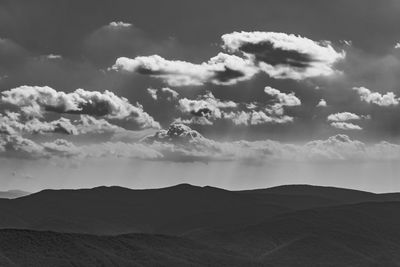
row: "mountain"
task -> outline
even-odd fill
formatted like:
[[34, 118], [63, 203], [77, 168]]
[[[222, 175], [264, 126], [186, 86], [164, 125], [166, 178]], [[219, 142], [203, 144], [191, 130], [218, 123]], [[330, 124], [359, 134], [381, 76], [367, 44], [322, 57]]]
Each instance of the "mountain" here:
[[[0, 199], [0, 209], [2, 213], [0, 220], [0, 228], [11, 228], [95, 234], [120, 234], [136, 232], [140, 233], [187, 234], [193, 231], [197, 231], [218, 228], [234, 227], [240, 225], [255, 224], [278, 215], [304, 209], [327, 206], [333, 206], [366, 201], [378, 201], [397, 200], [398, 194], [382, 195], [344, 189], [301, 186], [304, 190], [299, 190], [297, 186], [291, 186], [272, 189], [244, 191], [230, 191], [207, 186], [203, 187], [182, 184], [175, 186], [157, 189], [136, 190], [120, 187], [99, 187], [91, 189], [67, 190], [46, 190], [16, 199]], [[326, 190], [322, 193], [317, 193], [321, 190]]]
[[273, 187], [264, 189], [260, 189], [239, 191], [243, 193], [256, 194], [260, 194], [292, 196], [305, 196], [318, 198], [322, 200], [329, 200], [344, 204], [349, 203], [353, 203], [371, 201], [385, 201], [400, 200], [400, 194], [396, 193], [376, 194], [368, 192], [356, 190], [325, 186], [318, 186], [297, 184], [295, 185], [286, 185]]
[[0, 198], [12, 199], [28, 195], [31, 193], [19, 190], [9, 190], [7, 191], [0, 191]]
[[245, 191], [230, 191], [208, 186], [200, 187], [187, 184], [158, 189], [136, 190], [116, 186], [74, 190], [47, 190], [15, 199], [0, 199], [0, 266], [240, 266], [292, 267], [332, 266], [349, 267], [380, 266], [385, 267], [400, 266], [400, 208], [399, 193], [379, 194], [339, 188], [302, 185], [292, 185]]
[[222, 249], [212, 248], [188, 239], [177, 237], [159, 235], [131, 234], [115, 236], [100, 236], [81, 234], [75, 234], [6, 229], [0, 231], [0, 266], [38, 266], [42, 267], [49, 266], [65, 267], [82, 266], [86, 267], [97, 266], [125, 266], [129, 267], [158, 266], [253, 266], [262, 266], [250, 259]]
[[367, 202], [363, 203], [296, 211], [272, 217], [261, 223], [232, 229], [207, 231], [192, 233], [191, 238], [195, 240], [234, 251], [239, 255], [247, 256], [251, 258], [257, 259], [267, 266], [383, 266], [400, 266], [400, 206], [400, 202]]
[[12, 228], [98, 234], [119, 234], [132, 232], [182, 234], [186, 232], [204, 228], [235, 225], [240, 225], [262, 221], [266, 218], [284, 212], [291, 211], [288, 208], [262, 201], [251, 196], [211, 187], [198, 187], [186, 184], [183, 184], [167, 188], [144, 190], [135, 190], [119, 187], [99, 187], [91, 189], [71, 190], [46, 190], [24, 197], [12, 200], [0, 199], [0, 208], [2, 214], [0, 221], [0, 228]]

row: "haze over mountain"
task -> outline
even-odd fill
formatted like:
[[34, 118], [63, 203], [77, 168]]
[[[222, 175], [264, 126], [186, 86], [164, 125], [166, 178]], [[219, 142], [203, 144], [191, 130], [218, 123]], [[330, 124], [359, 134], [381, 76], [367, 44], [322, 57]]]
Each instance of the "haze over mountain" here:
[[0, 191], [0, 198], [12, 199], [28, 195], [31, 193], [25, 191], [19, 190], [9, 190], [7, 191]]

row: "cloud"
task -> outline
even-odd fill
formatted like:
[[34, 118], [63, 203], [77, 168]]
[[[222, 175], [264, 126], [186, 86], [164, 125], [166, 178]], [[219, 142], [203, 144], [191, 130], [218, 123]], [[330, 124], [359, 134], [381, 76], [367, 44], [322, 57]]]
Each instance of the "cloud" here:
[[62, 139], [58, 139], [51, 142], [38, 143], [16, 134], [8, 135], [0, 134], [0, 157], [9, 157], [29, 159], [54, 158], [66, 158], [79, 159], [104, 157], [115, 158], [121, 158], [119, 157], [145, 159], [150, 160], [163, 157], [161, 153], [152, 148], [139, 143], [111, 142], [105, 142], [78, 146], [69, 141]]
[[274, 97], [278, 100], [281, 105], [286, 106], [299, 106], [302, 104], [301, 103], [300, 99], [296, 97], [294, 93], [292, 92], [288, 94], [283, 93], [276, 89], [268, 86], [266, 88], [265, 86], [264, 92], [269, 95]]
[[230, 85], [235, 84], [240, 81], [248, 80], [255, 75], [258, 71], [249, 60], [244, 59], [234, 55], [220, 53], [208, 61], [200, 64], [194, 64], [189, 62], [177, 60], [169, 60], [157, 55], [137, 57], [133, 59], [125, 57], [118, 58], [111, 69], [118, 71], [123, 71], [145, 75], [149, 75], [161, 79], [171, 86], [197, 86], [209, 83], [220, 85]]
[[55, 54], [49, 54], [45, 56], [47, 59], [53, 60], [58, 59], [62, 59], [63, 57], [61, 55]]
[[87, 145], [77, 145], [61, 138], [51, 142], [38, 143], [17, 135], [0, 135], [0, 157], [14, 157], [30, 159], [49, 158], [68, 158], [82, 160], [86, 158], [135, 158], [145, 160], [178, 161], [180, 162], [197, 161], [207, 162], [212, 161], [236, 161], [246, 163], [260, 163], [274, 161], [294, 162], [335, 161], [352, 160], [359, 161], [380, 160], [397, 160], [400, 156], [400, 145], [383, 142], [368, 145], [360, 141], [353, 140], [346, 135], [341, 134], [333, 136], [325, 140], [317, 140], [308, 142], [304, 144], [287, 144], [271, 140], [249, 141], [244, 140], [229, 142], [224, 142], [208, 139], [198, 132], [183, 124], [174, 123], [167, 129], [163, 129], [145, 137], [137, 142], [104, 142]]
[[196, 131], [187, 126], [180, 124], [172, 124], [169, 129], [160, 131], [143, 139], [142, 143], [147, 144], [164, 155], [159, 160], [176, 161], [228, 161], [261, 162], [281, 160], [286, 161], [320, 161], [367, 160], [375, 159], [386, 160], [397, 160], [400, 156], [400, 145], [385, 142], [369, 145], [357, 140], [353, 140], [346, 135], [341, 134], [330, 137], [325, 140], [316, 140], [308, 142], [304, 144], [293, 145], [270, 140], [250, 141], [219, 142], [206, 138]]
[[279, 103], [275, 103], [274, 105], [268, 106], [263, 109], [253, 103], [238, 103], [231, 101], [223, 101], [216, 98], [214, 96], [211, 92], [208, 92], [204, 95], [195, 100], [183, 98], [178, 101], [178, 109], [185, 115], [189, 115], [194, 116], [188, 119], [179, 118], [174, 121], [190, 125], [194, 124], [203, 125], [212, 125], [214, 121], [219, 120], [231, 121], [235, 125], [258, 125], [271, 123], [274, 124], [283, 124], [293, 122], [293, 117], [284, 115], [283, 106], [291, 106], [300, 104], [300, 100], [292, 94], [284, 94], [275, 89], [271, 88], [272, 89], [270, 93], [278, 99]]
[[396, 49], [400, 49], [400, 42], [399, 42], [395, 44], [394, 48]]
[[223, 118], [231, 121], [236, 125], [252, 125], [271, 124], [269, 123], [276, 124], [283, 124], [293, 122], [293, 117], [287, 116], [288, 115], [280, 116], [270, 116], [265, 113], [266, 112], [261, 111], [257, 111], [253, 110], [254, 111], [246, 112], [245, 111], [235, 112], [223, 113]]
[[211, 92], [208, 92], [204, 95], [200, 96], [195, 100], [184, 98], [180, 99], [178, 103], [178, 107], [181, 112], [185, 114], [201, 117], [204, 117], [212, 119], [220, 119], [222, 116], [222, 110], [227, 109], [234, 109], [238, 107], [238, 104], [232, 101], [222, 101], [216, 98]]
[[353, 91], [354, 89], [358, 94], [359, 95], [361, 100], [368, 103], [372, 103], [377, 105], [380, 106], [397, 106], [399, 103], [399, 99], [393, 92], [389, 92], [385, 94], [381, 95], [383, 94], [377, 92], [373, 92], [367, 88], [363, 87], [353, 87]]
[[129, 103], [126, 98], [117, 96], [113, 93], [107, 90], [102, 93], [97, 91], [87, 91], [83, 89], [78, 89], [71, 93], [66, 93], [55, 90], [47, 86], [42, 87], [36, 86], [22, 86], [2, 92], [1, 102], [12, 105], [20, 108], [23, 113], [29, 116], [38, 117], [43, 117], [45, 112], [65, 113], [74, 114], [84, 114], [104, 117], [109, 119], [126, 120], [133, 122], [140, 128], [160, 128], [159, 123], [155, 121], [150, 115], [146, 113], [140, 105], [135, 106]]
[[329, 76], [336, 72], [334, 66], [337, 62], [345, 57], [344, 51], [339, 52], [334, 49], [329, 41], [325, 41], [317, 42], [304, 37], [291, 34], [272, 32], [264, 32], [257, 31], [253, 32], [235, 32], [222, 35], [223, 46], [228, 52], [237, 53], [241, 53], [251, 60], [255, 62], [259, 68], [273, 78], [282, 79], [286, 78], [300, 80], [307, 78], [321, 76]]
[[322, 99], [318, 102], [317, 107], [326, 107], [327, 105], [327, 104], [326, 100]]
[[6, 112], [4, 115], [0, 113], [0, 133], [12, 135], [13, 134], [34, 134], [55, 133], [72, 135], [89, 134], [103, 134], [107, 133], [114, 134], [126, 132], [131, 132], [121, 127], [114, 125], [103, 119], [98, 119], [88, 115], [80, 115], [80, 118], [72, 121], [69, 119], [62, 117], [56, 120], [50, 121], [41, 121], [37, 118], [23, 119], [19, 113], [11, 112]]
[[69, 119], [63, 118], [49, 122], [45, 121], [41, 121], [37, 118], [25, 119], [21, 119], [20, 113], [10, 112], [6, 112], [6, 115], [0, 114], [0, 133], [6, 134], [10, 135], [18, 133], [24, 134], [25, 133], [31, 134], [46, 133], [54, 133], [73, 134], [77, 134], [78, 132], [77, 128], [73, 125]]
[[170, 101], [178, 99], [179, 93], [169, 88], [163, 88], [159, 90], [159, 89], [148, 88], [147, 91], [152, 98], [156, 101], [160, 99], [165, 99], [168, 101]]
[[328, 121], [337, 122], [343, 122], [353, 120], [360, 120], [362, 117], [356, 114], [348, 112], [340, 112], [342, 113], [337, 113], [329, 115], [327, 118]]
[[108, 26], [114, 28], [118, 28], [122, 27], [123, 28], [130, 27], [133, 25], [130, 23], [128, 23], [120, 21], [114, 21], [110, 22]]
[[344, 122], [332, 122], [330, 125], [335, 128], [343, 130], [361, 130], [363, 129], [359, 126], [352, 123]]
[[13, 135], [4, 134], [0, 134], [0, 156], [10, 157], [23, 158], [30, 158], [34, 159], [46, 156], [46, 154], [42, 146], [39, 145], [31, 140], [21, 137], [23, 136], [12, 134]]
[[46, 142], [42, 144], [42, 146], [45, 152], [52, 156], [67, 157], [71, 157], [79, 155], [81, 153], [79, 149], [72, 143], [63, 139], [58, 139], [52, 142]]

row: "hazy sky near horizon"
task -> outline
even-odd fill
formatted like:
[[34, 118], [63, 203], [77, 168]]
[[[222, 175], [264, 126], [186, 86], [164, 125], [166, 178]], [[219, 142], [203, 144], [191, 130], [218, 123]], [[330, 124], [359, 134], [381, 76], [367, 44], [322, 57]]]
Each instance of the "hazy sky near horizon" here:
[[232, 189], [265, 187], [291, 183], [306, 183], [356, 188], [377, 192], [400, 191], [398, 180], [400, 153], [400, 2], [396, 0], [374, 1], [370, 0], [336, 1], [319, 0], [211, 1], [174, 0], [170, 1], [87, 0], [83, 1], [58, 0], [5, 0], [0, 2], [0, 190], [15, 189], [34, 191], [46, 188], [75, 188], [102, 185], [119, 185], [138, 188], [159, 187], [185, 182], [200, 185], [212, 185]]

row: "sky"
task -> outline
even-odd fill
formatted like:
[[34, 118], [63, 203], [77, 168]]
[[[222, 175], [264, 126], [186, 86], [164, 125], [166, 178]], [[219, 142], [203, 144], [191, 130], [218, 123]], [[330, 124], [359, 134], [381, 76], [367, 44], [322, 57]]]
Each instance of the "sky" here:
[[47, 188], [77, 188], [104, 185], [117, 185], [135, 188], [152, 188], [184, 183], [215, 186], [236, 190], [296, 183], [337, 186], [380, 192], [399, 191], [400, 123], [400, 2], [396, 0], [373, 1], [369, 0], [336, 1], [318, 0], [211, 1], [173, 0], [169, 1], [105, 0], [72, 1], [68, 0], [2, 0], [0, 4], [0, 190], [19, 189], [33, 192]]

